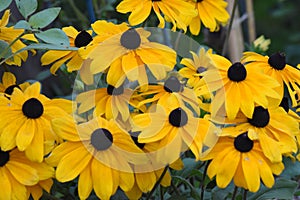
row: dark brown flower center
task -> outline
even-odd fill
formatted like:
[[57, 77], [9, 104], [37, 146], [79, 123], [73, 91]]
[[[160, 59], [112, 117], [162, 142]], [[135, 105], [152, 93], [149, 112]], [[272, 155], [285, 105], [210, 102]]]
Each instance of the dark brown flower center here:
[[141, 38], [140, 36], [135, 29], [130, 29], [126, 31], [122, 34], [120, 41], [121, 45], [126, 48], [130, 50], [132, 50], [136, 49], [140, 46], [141, 42]]
[[76, 47], [80, 48], [81, 47], [87, 46], [93, 39], [91, 35], [87, 32], [83, 30], [83, 31], [80, 32], [76, 37], [74, 42], [75, 46]]
[[279, 106], [283, 108], [284, 108], [284, 109], [287, 113], [289, 110], [289, 105], [288, 98], [287, 97], [283, 97], [283, 98]]
[[145, 143], [142, 143], [138, 142], [138, 137], [140, 133], [140, 131], [135, 132], [131, 132], [130, 130], [129, 134], [130, 134], [132, 139], [137, 146], [141, 149], [143, 149], [145, 145]]
[[283, 70], [285, 68], [286, 64], [286, 58], [284, 54], [282, 53], [275, 53], [271, 55], [268, 60], [269, 65], [275, 69], [279, 70]]
[[245, 133], [243, 133], [238, 136], [234, 139], [234, 145], [235, 149], [239, 151], [240, 152], [245, 153], [251, 151], [254, 145], [254, 143], [248, 136], [247, 132]]
[[112, 145], [113, 141], [113, 137], [109, 130], [103, 128], [99, 128], [94, 131], [91, 136], [91, 143], [94, 148], [99, 151], [102, 151], [107, 149]]
[[245, 66], [239, 62], [235, 62], [237, 63], [232, 64], [228, 70], [227, 73], [228, 78], [232, 81], [237, 82], [239, 82], [245, 80], [246, 76], [247, 76], [247, 72]]
[[175, 92], [182, 92], [183, 90], [183, 86], [177, 78], [173, 76], [170, 77], [165, 81], [164, 86], [164, 90], [170, 93]]
[[208, 69], [206, 68], [201, 66], [199, 67], [198, 67], [196, 71], [198, 72], [196, 73], [202, 73], [206, 71]]
[[21, 90], [21, 89], [18, 85], [14, 84], [16, 85], [12, 85], [6, 88], [7, 89], [3, 92], [6, 94], [11, 95], [13, 92], [15, 87], [16, 88], [17, 88]]
[[124, 87], [121, 85], [120, 87], [116, 88], [114, 86], [110, 85], [109, 84], [107, 88], [107, 92], [110, 96], [111, 95], [115, 96], [120, 95], [124, 93]]
[[0, 167], [3, 167], [9, 160], [10, 155], [9, 157], [9, 151], [2, 151], [0, 148]]
[[204, 1], [202, 0], [197, 0], [197, 3]]
[[263, 127], [267, 126], [270, 120], [270, 116], [268, 110], [269, 109], [264, 109], [263, 107], [259, 106], [255, 108], [251, 119], [248, 118], [248, 122], [252, 125], [259, 128], [263, 128]]
[[24, 103], [22, 107], [22, 111], [25, 116], [29, 118], [34, 119], [38, 118], [43, 114], [44, 110], [43, 104], [37, 99], [35, 98], [31, 98], [24, 102]]
[[169, 123], [174, 126], [177, 127], [181, 127], [187, 124], [188, 120], [188, 116], [186, 112], [181, 108], [179, 108], [181, 107], [177, 108], [171, 111], [171, 113], [169, 115]]

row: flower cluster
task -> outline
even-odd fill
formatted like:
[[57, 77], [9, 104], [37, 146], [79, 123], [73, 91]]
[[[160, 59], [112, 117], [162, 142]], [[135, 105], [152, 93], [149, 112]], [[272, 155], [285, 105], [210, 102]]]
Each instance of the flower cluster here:
[[[239, 62], [234, 63], [210, 49], [200, 48], [183, 56], [171, 47], [152, 37], [156, 32], [141, 26], [133, 27], [144, 22], [151, 14], [152, 8], [159, 22], [158, 27], [163, 29], [169, 21], [173, 26], [172, 30], [181, 29], [186, 32], [188, 27], [191, 34], [198, 35], [202, 24], [211, 31], [215, 31], [228, 22], [229, 16], [226, 10], [227, 3], [222, 0], [204, 0], [200, 1], [186, 0], [123, 0], [116, 8], [119, 13], [130, 13], [127, 23], [116, 24], [105, 20], [98, 20], [91, 24], [91, 30], [78, 31], [72, 26], [62, 28], [74, 50], [62, 50], [52, 49], [45, 52], [41, 58], [41, 65], [51, 65], [50, 72], [54, 75], [65, 62], [68, 72], [78, 71], [79, 76], [74, 86], [74, 101], [63, 98], [50, 99], [41, 92], [41, 83], [19, 83], [11, 72], [4, 72], [0, 86], [0, 184], [4, 190], [0, 194], [0, 199], [28, 199], [30, 195], [35, 199], [39, 199], [42, 195], [43, 190], [50, 192], [54, 177], [60, 183], [77, 180], [79, 199], [87, 199], [93, 191], [99, 199], [110, 199], [119, 188], [131, 199], [138, 199], [155, 187], [156, 183], [166, 187], [171, 185], [173, 170], [180, 170], [185, 166], [181, 160], [188, 151], [195, 161], [208, 162], [207, 174], [211, 180], [215, 178], [218, 187], [225, 188], [232, 182], [237, 186], [253, 192], [258, 191], [262, 182], [267, 187], [272, 187], [275, 182], [274, 175], [280, 175], [284, 168], [283, 157], [298, 158], [297, 154], [300, 143], [299, 116], [296, 111], [300, 101], [300, 69], [287, 64], [285, 55], [280, 52], [267, 56], [252, 52], [245, 52]], [[0, 39], [10, 43], [14, 53], [26, 46], [21, 40], [24, 30], [7, 27], [9, 11], [6, 11], [0, 22]], [[26, 61], [28, 51], [22, 51], [6, 61], [7, 64], [21, 65], [21, 61]], [[33, 35], [25, 35], [26, 39], [35, 41]]]

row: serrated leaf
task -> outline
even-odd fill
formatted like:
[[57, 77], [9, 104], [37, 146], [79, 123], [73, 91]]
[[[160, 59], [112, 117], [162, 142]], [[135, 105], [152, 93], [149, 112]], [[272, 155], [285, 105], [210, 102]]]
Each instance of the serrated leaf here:
[[17, 22], [14, 26], [15, 29], [19, 29], [32, 30], [31, 26], [30, 25], [27, 21], [23, 20], [21, 20]]
[[0, 7], [0, 12], [4, 10], [11, 4], [12, 0], [1, 0]]
[[256, 200], [275, 199], [273, 198], [280, 199], [293, 199], [294, 194], [297, 187], [298, 187], [298, 183], [294, 181], [281, 178], [276, 180], [275, 185], [271, 188], [262, 187], [259, 191], [255, 193], [248, 198], [250, 200]]
[[49, 29], [45, 31], [38, 33], [35, 34], [36, 37], [42, 40], [47, 43], [61, 45], [65, 46], [69, 46], [70, 45], [69, 40], [66, 34], [62, 30], [57, 28], [52, 28], [54, 29]]
[[27, 18], [27, 17], [36, 11], [38, 5], [37, 0], [15, 0], [15, 2], [19, 11], [26, 20]]
[[12, 52], [10, 47], [9, 49], [9, 44], [6, 42], [2, 40], [0, 40], [0, 58], [7, 58], [12, 55]]
[[29, 23], [33, 28], [37, 28], [37, 29], [46, 27], [48, 25], [56, 19], [61, 9], [62, 8], [56, 7], [54, 8], [49, 8], [41, 11], [37, 13], [36, 13], [29, 18]]

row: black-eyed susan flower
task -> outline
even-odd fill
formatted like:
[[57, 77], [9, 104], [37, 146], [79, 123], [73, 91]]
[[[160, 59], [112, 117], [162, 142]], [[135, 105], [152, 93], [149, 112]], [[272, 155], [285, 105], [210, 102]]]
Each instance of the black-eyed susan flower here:
[[[52, 63], [53, 63], [50, 69], [51, 74], [55, 74], [58, 69], [65, 63], [67, 68], [68, 72], [77, 71], [81, 69], [85, 65], [82, 65], [83, 61], [83, 57], [82, 59], [77, 51], [64, 51], [54, 50], [50, 50], [48, 51], [42, 55], [41, 60], [42, 65], [48, 65]], [[72, 47], [83, 48], [89, 44], [93, 39], [91, 35], [92, 31], [91, 30], [85, 31], [86, 30], [79, 31], [74, 28], [75, 27], [69, 26], [70, 27], [65, 27], [61, 29], [65, 32], [69, 39], [70, 45]], [[80, 75], [83, 80], [84, 81], [90, 77], [83, 77], [88, 73], [88, 69], [82, 69], [81, 71], [86, 73], [80, 73]]]
[[[156, 103], [165, 106], [167, 106], [171, 104], [176, 104], [177, 107], [185, 107], [185, 103], [188, 103], [193, 109], [196, 113], [199, 113], [199, 109], [198, 100], [194, 90], [184, 86], [177, 77], [172, 75], [173, 76], [168, 77], [164, 82], [159, 82], [159, 84], [155, 85], [148, 85], [147, 90], [132, 96], [132, 99], [134, 99], [141, 96], [145, 98], [139, 102], [138, 107], [150, 103]], [[154, 97], [148, 97], [149, 95], [151, 96], [152, 95]]]
[[256, 66], [261, 68], [265, 74], [270, 76], [275, 79], [280, 83], [280, 85], [277, 89], [278, 93], [283, 97], [284, 90], [284, 86], [286, 86], [288, 90], [289, 95], [292, 101], [292, 107], [296, 107], [297, 103], [296, 97], [295, 96], [296, 92], [294, 91], [300, 90], [299, 84], [300, 78], [300, 70], [286, 63], [286, 58], [284, 54], [282, 53], [275, 53], [270, 56], [265, 56], [252, 52], [245, 52], [241, 62], [245, 63], [251, 67]]
[[194, 5], [197, 11], [197, 15], [193, 17], [185, 16], [183, 16], [184, 19], [189, 22], [188, 24], [190, 32], [194, 35], [198, 35], [200, 33], [201, 27], [202, 24], [212, 32], [217, 31], [219, 30], [220, 26], [221, 25], [225, 25], [228, 21], [230, 17], [227, 10], [226, 9], [228, 3], [226, 1], [222, 0], [190, 0], [189, 2], [193, 5]]
[[[122, 31], [118, 25], [114, 25], [114, 28], [118, 34], [113, 35], [97, 45], [90, 51], [80, 51], [81, 55], [86, 58], [92, 74], [96, 74], [102, 72], [108, 72], [107, 83], [115, 87], [119, 87], [123, 82], [124, 78], [119, 75], [114, 75], [117, 74], [125, 75], [130, 81], [138, 81], [140, 85], [147, 85], [148, 83], [147, 68], [152, 73], [157, 80], [161, 80], [166, 77], [167, 72], [172, 70], [176, 62], [176, 52], [167, 46], [155, 42], [151, 42], [147, 39], [151, 33], [141, 28], [136, 29], [127, 27], [126, 31], [119, 32], [117, 31]], [[115, 68], [111, 69], [110, 65], [115, 65]], [[97, 27], [99, 32], [103, 27]], [[117, 73], [113, 70], [118, 70], [118, 73]]]
[[[177, 26], [185, 31], [186, 31], [187, 24], [185, 24], [181, 16], [181, 15], [185, 16], [189, 16], [191, 17], [196, 16], [196, 11], [194, 6], [182, 0], [122, 0], [116, 8], [118, 12], [122, 13], [126, 13], [131, 12], [128, 19], [129, 23], [133, 26], [138, 25], [145, 21], [150, 15], [152, 8], [158, 18], [159, 22], [158, 27], [163, 28], [165, 27], [165, 20], [170, 21], [173, 25], [172, 31], [173, 29], [175, 31]], [[163, 13], [163, 17], [162, 14], [160, 14]]]
[[94, 116], [103, 116], [107, 119], [116, 119], [120, 117], [124, 121], [128, 120], [130, 116], [130, 112], [129, 108], [130, 98], [133, 92], [130, 88], [126, 88], [122, 85], [117, 88], [109, 84], [106, 88], [100, 88], [81, 93], [76, 97], [76, 101], [80, 104], [78, 108], [78, 113], [80, 114], [85, 112], [94, 108]]
[[[206, 83], [205, 85], [198, 88], [197, 94], [205, 94], [212, 91], [217, 91], [215, 96], [211, 104], [211, 111], [213, 117], [217, 115], [219, 110], [224, 106], [226, 111], [225, 115], [230, 119], [234, 119], [239, 111], [241, 111], [249, 118], [251, 118], [255, 107], [257, 105], [263, 106], [265, 109], [268, 105], [268, 98], [281, 99], [282, 97], [273, 89], [279, 86], [279, 83], [274, 79], [262, 73], [257, 67], [253, 66], [244, 65], [240, 62], [232, 63], [225, 58], [216, 54], [211, 54], [211, 57], [217, 69], [208, 70], [203, 73], [203, 78]], [[224, 113], [219, 114], [224, 116]]]
[[134, 176], [130, 164], [143, 164], [148, 162], [144, 154], [134, 143], [128, 133], [118, 127], [114, 120], [107, 121], [103, 118], [99, 117], [84, 123], [76, 125], [71, 117], [70, 118], [54, 119], [52, 123], [53, 128], [56, 133], [67, 141], [56, 147], [46, 160], [50, 164], [56, 166], [56, 179], [61, 182], [66, 182], [74, 179], [79, 175], [78, 184], [78, 192], [80, 199], [87, 199], [93, 189], [98, 197], [102, 199], [109, 199], [116, 191], [119, 186], [124, 191], [130, 191], [134, 184]]
[[[6, 10], [3, 15], [0, 21], [0, 40], [2, 40], [6, 42], [10, 45], [11, 44], [10, 48], [12, 53], [16, 53], [19, 50], [25, 47], [27, 46], [20, 40], [13, 41], [17, 38], [23, 34], [24, 30], [22, 29], [14, 29], [14, 27], [7, 27], [9, 20], [10, 10]], [[26, 61], [26, 60], [28, 56], [28, 52], [26, 51], [22, 51], [6, 61], [6, 63], [10, 65], [14, 65], [21, 66], [22, 61]]]
[[1, 107], [0, 114], [5, 117], [1, 118], [0, 127], [0, 143], [2, 151], [8, 151], [17, 146], [20, 151], [25, 151], [25, 155], [32, 161], [42, 162], [44, 155], [49, 152], [49, 149], [58, 139], [51, 129], [50, 122], [53, 119], [57, 117], [63, 117], [69, 115], [72, 111], [72, 102], [65, 99], [54, 99], [52, 100], [40, 93], [41, 87], [40, 83], [36, 82], [27, 88], [23, 92], [16, 87], [9, 99], [4, 96], [0, 97], [0, 101]]
[[211, 49], [207, 51], [206, 52], [204, 48], [201, 48], [198, 54], [195, 53], [191, 51], [190, 53], [192, 54], [192, 59], [188, 58], [183, 58], [180, 63], [181, 64], [185, 66], [186, 67], [181, 68], [178, 73], [182, 76], [182, 77], [187, 78], [187, 82], [188, 86], [194, 87], [199, 82], [203, 75], [201, 74], [211, 68], [215, 68], [215, 67], [210, 57], [210, 54], [212, 54], [212, 49]]
[[188, 108], [177, 107], [177, 104], [169, 102], [169, 105], [162, 106], [158, 104], [147, 113], [139, 114], [134, 116], [133, 119], [135, 126], [132, 130], [140, 130], [141, 132], [138, 138], [138, 142], [145, 143], [160, 142], [156, 154], [156, 159], [164, 164], [168, 164], [172, 163], [180, 157], [180, 153], [190, 149], [196, 158], [198, 160], [202, 152], [204, 146], [209, 146], [215, 142], [215, 126], [205, 119], [194, 117], [192, 112]]
[[265, 156], [261, 148], [260, 143], [256, 140], [252, 140], [248, 137], [248, 133], [246, 132], [240, 134], [235, 137], [220, 137], [216, 144], [209, 153], [202, 158], [202, 160], [211, 160], [211, 161], [208, 167], [207, 173], [210, 178], [216, 177], [216, 182], [218, 187], [223, 188], [227, 187], [233, 178], [233, 181], [236, 186], [244, 188], [252, 192], [258, 191], [260, 187], [260, 182], [262, 181], [266, 187], [271, 188], [274, 184], [274, 175], [272, 174], [279, 175], [284, 168], [283, 162], [277, 162], [273, 163]]
[[222, 135], [230, 136], [234, 137], [244, 132], [248, 132], [248, 137], [252, 140], [257, 140], [261, 147], [263, 154], [272, 162], [281, 162], [283, 154], [289, 154], [297, 152], [297, 145], [295, 136], [299, 134], [299, 124], [296, 119], [287, 114], [282, 107], [279, 107], [274, 105], [267, 108], [264, 108], [260, 106], [256, 106], [253, 113], [252, 117], [248, 118], [244, 118], [244, 122], [240, 122], [237, 126], [229, 127], [227, 129], [222, 131]]
[[53, 176], [54, 170], [51, 166], [49, 170], [49, 168], [44, 166], [46, 163], [36, 163], [32, 162], [25, 156], [23, 152], [21, 152], [16, 148], [10, 151], [4, 151], [0, 148], [0, 182], [1, 188], [0, 199], [28, 199], [28, 187], [35, 185], [39, 182], [40, 178], [42, 179], [46, 176]]
[[14, 74], [10, 72], [4, 72], [2, 76], [2, 82], [0, 84], [0, 93], [5, 93], [5, 95], [11, 95], [15, 87], [16, 87], [23, 91], [30, 85], [28, 82], [25, 82], [21, 84], [17, 84], [17, 82], [16, 78]]

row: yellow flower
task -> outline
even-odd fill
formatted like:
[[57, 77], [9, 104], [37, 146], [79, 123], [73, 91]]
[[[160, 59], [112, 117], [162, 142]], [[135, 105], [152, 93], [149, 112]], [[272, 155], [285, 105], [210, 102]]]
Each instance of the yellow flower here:
[[[22, 29], [14, 29], [14, 27], [7, 27], [7, 25], [9, 21], [10, 10], [6, 10], [3, 15], [1, 20], [0, 21], [0, 40], [2, 40], [10, 44], [18, 37], [22, 34], [23, 34], [24, 30]], [[27, 51], [23, 51], [23, 52], [16, 54], [13, 58], [6, 61], [7, 64], [10, 65], [14, 65], [21, 66], [22, 61], [26, 61], [27, 57], [28, 57], [28, 53]], [[11, 48], [12, 53], [16, 53], [19, 50], [27, 46], [20, 40], [16, 40], [14, 44], [12, 44], [10, 48]]]
[[[53, 50], [49, 50], [41, 57], [41, 61], [42, 65], [48, 65], [52, 63], [54, 63], [53, 64], [50, 69], [51, 74], [55, 74], [58, 69], [65, 63], [67, 63], [66, 65], [68, 72], [76, 71], [81, 69], [80, 74], [81, 78], [85, 81], [85, 77], [82, 73], [83, 70], [86, 73], [87, 70], [81, 68], [85, 66], [81, 64], [83, 63], [83, 58], [81, 58], [77, 49], [77, 51], [65, 51]], [[65, 27], [61, 29], [65, 32], [69, 39], [70, 45], [72, 47], [83, 48], [89, 44], [93, 39], [91, 35], [93, 31], [77, 31], [74, 27], [70, 26], [69, 27]]]
[[283, 97], [284, 90], [284, 86], [286, 86], [288, 90], [289, 95], [292, 101], [292, 107], [296, 107], [297, 105], [297, 101], [295, 95], [295, 91], [299, 91], [300, 89], [299, 85], [300, 77], [300, 73], [299, 69], [293, 67], [287, 64], [285, 55], [282, 53], [275, 53], [270, 56], [265, 56], [252, 52], [245, 52], [243, 58], [242, 57], [242, 62], [247, 64], [250, 68], [257, 66], [261, 68], [265, 74], [266, 74], [277, 80], [280, 84], [280, 85], [277, 89], [278, 93]]
[[[160, 83], [156, 85], [152, 85], [152, 84], [147, 87], [148, 89], [137, 94], [132, 96], [132, 100], [141, 96], [146, 99], [142, 99], [138, 104], [137, 106], [139, 109], [139, 107], [149, 103], [156, 103], [165, 106], [167, 106], [171, 104], [177, 104], [175, 105], [179, 107], [179, 106], [186, 107], [185, 103], [188, 103], [189, 107], [190, 105], [196, 113], [199, 114], [199, 108], [198, 101], [197, 97], [192, 89], [186, 87], [180, 82], [176, 76], [171, 76], [164, 81], [165, 82], [160, 82]], [[150, 95], [150, 96], [153, 95], [153, 97], [146, 98], [146, 97]]]
[[191, 51], [190, 53], [192, 54], [193, 59], [187, 58], [183, 58], [180, 63], [181, 64], [185, 66], [179, 70], [179, 74], [185, 78], [189, 79], [188, 80], [187, 82], [188, 86], [194, 87], [197, 84], [199, 84], [199, 82], [203, 76], [203, 72], [207, 71], [208, 69], [215, 68], [215, 67], [210, 57], [210, 54], [212, 54], [212, 49], [211, 49], [207, 51], [206, 52], [204, 48], [201, 48], [198, 54], [195, 53]]
[[[123, 0], [116, 8], [118, 12], [122, 13], [126, 13], [131, 12], [128, 19], [130, 25], [134, 26], [140, 24], [146, 20], [149, 16], [152, 8], [159, 20], [159, 24], [158, 27], [163, 28], [165, 27], [165, 20], [172, 22], [173, 26], [172, 30], [175, 31], [178, 24], [178, 28], [180, 28], [186, 31], [187, 23], [186, 25], [180, 15], [192, 17], [196, 15], [196, 11], [193, 5], [190, 4], [185, 1], [181, 0], [127, 0]], [[163, 16], [160, 14], [163, 13]]]
[[50, 121], [57, 117], [63, 117], [69, 115], [72, 111], [72, 102], [65, 99], [50, 99], [40, 93], [40, 83], [37, 82], [26, 88], [24, 92], [16, 88], [15, 88], [9, 100], [5, 96], [0, 97], [0, 115], [5, 117], [1, 118], [0, 125], [0, 143], [2, 150], [7, 151], [12, 149], [17, 146], [20, 151], [25, 151], [26, 156], [33, 161], [42, 162], [44, 155], [49, 152], [49, 143], [53, 145], [58, 138], [51, 130]]
[[253, 43], [254, 47], [259, 49], [265, 52], [266, 51], [269, 49], [269, 45], [271, 44], [271, 40], [269, 39], [265, 39], [264, 35], [261, 35], [261, 36], [254, 40]]
[[235, 137], [240, 134], [244, 132], [248, 132], [248, 137], [252, 140], [258, 140], [262, 150], [263, 154], [272, 162], [282, 162], [282, 154], [296, 153], [297, 147], [295, 136], [299, 134], [299, 122], [295, 119], [286, 113], [282, 107], [274, 106], [274, 105], [267, 108], [266, 109], [260, 106], [255, 107], [253, 115], [251, 118], [244, 118], [244, 122], [241, 122], [235, 126], [229, 127], [221, 132], [222, 136], [231, 136]]
[[[27, 190], [26, 186], [32, 186], [38, 183], [39, 179], [39, 172], [35, 169], [34, 165], [39, 165], [28, 160], [24, 154], [24, 153], [19, 151], [18, 149], [14, 149], [10, 151], [4, 151], [0, 148], [0, 184], [1, 188], [0, 199], [27, 199]], [[43, 169], [40, 173], [47, 173], [47, 169], [45, 172]]]
[[130, 191], [134, 184], [134, 177], [130, 163], [135, 164], [143, 164], [149, 161], [144, 154], [134, 143], [128, 133], [118, 127], [118, 125], [112, 120], [108, 121], [100, 117], [87, 122], [76, 125], [71, 117], [69, 118], [53, 119], [52, 124], [54, 131], [66, 141], [54, 149], [50, 155], [46, 160], [50, 165], [57, 166], [56, 171], [56, 179], [61, 182], [66, 182], [74, 179], [79, 175], [78, 184], [78, 192], [80, 199], [87, 199], [93, 188], [98, 197], [102, 199], [109, 199], [116, 191], [119, 187], [124, 191]]
[[[217, 69], [208, 70], [203, 73], [203, 78], [206, 83], [207, 84], [198, 88], [197, 94], [205, 94], [213, 91], [217, 91], [215, 96], [212, 101], [211, 106], [212, 117], [219, 115], [226, 115], [230, 120], [234, 119], [239, 111], [241, 111], [249, 118], [251, 118], [255, 107], [257, 105], [263, 106], [265, 109], [268, 105], [268, 98], [281, 99], [282, 97], [272, 88], [278, 87], [279, 83], [272, 78], [262, 73], [257, 67], [253, 66], [243, 65], [242, 63], [238, 62], [232, 64], [230, 61], [223, 57], [215, 54], [211, 54], [211, 57]], [[226, 113], [220, 113], [220, 109], [225, 106]]]
[[150, 109], [149, 113], [138, 114], [133, 117], [134, 126], [133, 131], [140, 130], [141, 132], [138, 138], [138, 142], [143, 143], [159, 142], [158, 149], [155, 154], [157, 160], [164, 164], [168, 164], [172, 163], [179, 158], [181, 152], [185, 151], [189, 148], [198, 160], [202, 152], [204, 147], [209, 146], [214, 143], [216, 139], [214, 131], [216, 130], [213, 124], [211, 124], [208, 120], [194, 117], [192, 112], [188, 108], [177, 107], [176, 103], [169, 102], [169, 105], [165, 106], [157, 105]]
[[[82, 57], [88, 59], [83, 63], [90, 66], [90, 70], [92, 74], [96, 74], [100, 72], [107, 72], [107, 83], [116, 87], [118, 87], [122, 84], [126, 77], [131, 81], [138, 81], [140, 85], [147, 85], [148, 81], [146, 70], [149, 69], [157, 80], [161, 80], [166, 77], [166, 72], [172, 70], [176, 62], [176, 52], [167, 46], [155, 42], [151, 42], [147, 39], [151, 33], [141, 28], [135, 29], [127, 27], [127, 30], [121, 32], [120, 25], [114, 25], [111, 29], [116, 29], [117, 34], [110, 37], [98, 44], [90, 51], [80, 51]], [[98, 32], [106, 26], [100, 28], [99, 23], [98, 27], [94, 26], [94, 30], [97, 28]]]
[[120, 116], [123, 121], [126, 121], [130, 116], [129, 108], [130, 98], [133, 92], [130, 88], [126, 88], [122, 85], [117, 88], [111, 85], [108, 85], [107, 88], [100, 88], [81, 93], [76, 97], [76, 101], [81, 104], [78, 108], [78, 113], [80, 114], [85, 112], [94, 108], [94, 116], [105, 116], [106, 119], [116, 119]]
[[188, 1], [193, 5], [194, 5], [197, 10], [197, 15], [193, 17], [189, 17], [185, 16], [186, 20], [190, 22], [188, 23], [190, 32], [194, 35], [198, 35], [200, 33], [201, 25], [202, 24], [212, 32], [217, 31], [219, 30], [220, 24], [225, 25], [228, 21], [230, 17], [226, 9], [227, 5], [227, 2], [223, 0], [197, 0], [195, 3], [195, 0], [191, 0], [193, 1]]
[[30, 85], [28, 82], [25, 82], [21, 84], [17, 84], [16, 78], [15, 75], [9, 72], [4, 72], [2, 76], [2, 83], [0, 83], [0, 93], [5, 93], [5, 94], [8, 98], [12, 93], [14, 89], [14, 88], [18, 88], [23, 91]]
[[223, 188], [227, 187], [233, 178], [233, 180], [235, 185], [239, 187], [243, 187], [251, 192], [255, 192], [259, 190], [260, 184], [261, 179], [266, 187], [271, 188], [274, 184], [274, 178], [273, 174], [278, 175], [281, 173], [284, 168], [283, 162], [278, 162], [272, 163], [264, 154], [262, 150], [258, 141], [249, 139], [247, 132], [240, 134], [233, 138], [231, 137], [220, 137], [216, 145], [210, 150], [208, 154], [203, 157], [202, 160], [212, 160], [209, 165], [207, 172], [208, 176], [212, 179], [216, 175], [216, 182], [218, 187]]

